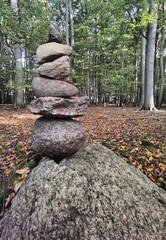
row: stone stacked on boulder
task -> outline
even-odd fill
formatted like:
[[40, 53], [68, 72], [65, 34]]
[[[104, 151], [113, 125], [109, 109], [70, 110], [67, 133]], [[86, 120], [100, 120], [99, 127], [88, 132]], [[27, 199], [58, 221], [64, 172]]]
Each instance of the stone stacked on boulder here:
[[32, 83], [34, 94], [37, 98], [29, 104], [28, 109], [35, 114], [39, 114], [43, 116], [36, 121], [33, 132], [32, 141], [32, 148], [40, 157], [46, 156], [51, 157], [58, 161], [63, 158], [68, 156], [76, 152], [80, 148], [84, 141], [85, 137], [85, 132], [81, 125], [81, 122], [71, 119], [85, 115], [85, 108], [87, 107], [88, 97], [77, 97], [78, 90], [70, 81], [69, 75], [70, 67], [70, 56], [72, 52], [72, 48], [68, 45], [62, 44], [62, 38], [58, 31], [51, 25], [49, 29], [48, 39], [48, 43], [38, 46], [36, 57], [37, 61], [40, 65], [37, 70], [38, 76], [34, 77]]

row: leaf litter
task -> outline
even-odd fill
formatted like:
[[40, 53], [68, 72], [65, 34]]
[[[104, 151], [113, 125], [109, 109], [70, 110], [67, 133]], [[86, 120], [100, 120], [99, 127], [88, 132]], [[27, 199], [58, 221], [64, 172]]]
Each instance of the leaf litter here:
[[[97, 144], [102, 144], [110, 149], [120, 156], [143, 173], [147, 175], [148, 178], [160, 187], [166, 190], [166, 111], [159, 111], [154, 113], [141, 111], [135, 108], [128, 108], [106, 107], [94, 106], [96, 107], [89, 107], [86, 115], [76, 119], [82, 122], [83, 125], [87, 132], [86, 143]], [[39, 116], [30, 114], [27, 110], [24, 109], [16, 110], [11, 107], [5, 106], [0, 106], [0, 181], [2, 188], [0, 192], [0, 211], [9, 206], [12, 199], [28, 175], [31, 169], [36, 164], [30, 164], [32, 159], [33, 154], [31, 146], [32, 129], [35, 121]]]

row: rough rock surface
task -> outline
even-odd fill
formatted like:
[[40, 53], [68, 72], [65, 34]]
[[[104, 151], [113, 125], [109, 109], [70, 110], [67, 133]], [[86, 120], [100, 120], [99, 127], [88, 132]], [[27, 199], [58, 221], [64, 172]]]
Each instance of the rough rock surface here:
[[32, 138], [32, 147], [35, 153], [39, 155], [40, 156], [48, 156], [58, 160], [70, 155], [76, 152], [81, 146], [84, 142], [85, 138], [85, 131], [82, 127], [81, 123], [77, 121], [73, 120], [60, 120], [42, 117], [38, 119], [37, 120], [34, 126]]
[[71, 47], [67, 45], [61, 44], [55, 42], [51, 42], [39, 46], [37, 49], [36, 57], [36, 61], [39, 63], [43, 63], [52, 61], [58, 58], [59, 57], [66, 55], [68, 56], [71, 55], [72, 51], [72, 49]]
[[35, 97], [43, 97], [47, 96], [56, 97], [63, 97], [65, 98], [75, 96], [79, 93], [78, 89], [73, 85], [64, 81], [54, 80], [41, 77], [34, 77], [32, 81], [32, 85]]
[[68, 79], [70, 78], [65, 78], [69, 76], [69, 57], [67, 56], [63, 56], [51, 62], [42, 64], [37, 70], [38, 74], [42, 75], [40, 76], [45, 76], [51, 78], [57, 79], [59, 80], [64, 79]]
[[85, 109], [87, 108], [88, 98], [89, 97], [73, 97], [68, 99], [68, 98], [48, 97], [42, 97], [34, 100], [28, 105], [27, 109], [31, 111], [32, 113], [47, 116], [53, 116], [57, 118], [71, 118], [85, 115]]
[[10, 211], [6, 213], [5, 217], [3, 220], [4, 227], [1, 239], [6, 240], [20, 240], [24, 239], [29, 240], [53, 239], [60, 240], [154, 240], [164, 240], [166, 235], [166, 228], [164, 224], [166, 217], [166, 193], [151, 182], [149, 179], [136, 169], [128, 164], [108, 149], [99, 145], [85, 145], [74, 155], [64, 160], [58, 165], [52, 160], [48, 160], [41, 161], [37, 167], [31, 172], [29, 178], [23, 185], [14, 199]]
[[51, 24], [49, 27], [48, 40], [48, 42], [55, 42], [60, 43], [64, 42], [62, 41], [62, 37], [60, 33], [59, 34], [59, 30], [58, 32], [55, 27]]

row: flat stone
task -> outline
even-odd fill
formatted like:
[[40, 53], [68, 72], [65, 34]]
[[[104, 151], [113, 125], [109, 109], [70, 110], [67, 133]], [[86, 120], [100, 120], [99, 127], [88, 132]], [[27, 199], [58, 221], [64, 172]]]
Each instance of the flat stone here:
[[89, 97], [73, 97], [69, 99], [68, 98], [48, 97], [41, 97], [32, 101], [27, 107], [32, 113], [47, 116], [52, 116], [58, 118], [70, 118], [77, 117], [85, 115], [85, 109], [87, 108], [88, 98]]
[[63, 42], [62, 37], [59, 31], [51, 24], [49, 27], [48, 40], [48, 42], [53, 42], [62, 43]]
[[67, 55], [67, 56], [71, 55], [72, 51], [72, 49], [71, 47], [67, 45], [61, 44], [55, 42], [52, 42], [48, 43], [41, 45], [37, 48], [36, 59], [37, 63], [39, 63], [39, 64], [52, 61], [58, 58], [59, 57]]
[[57, 120], [49, 118], [42, 117], [36, 120], [32, 136], [32, 147], [35, 153], [40, 156], [48, 156], [53, 158], [56, 160], [58, 160], [71, 155], [77, 151], [81, 146], [84, 142], [85, 136], [85, 132], [80, 122], [73, 120]]
[[69, 69], [70, 65], [69, 60], [70, 60], [68, 56], [63, 56], [51, 62], [45, 63], [39, 66], [41, 67], [37, 68], [37, 72], [39, 75], [60, 80], [69, 81], [69, 78], [67, 78], [69, 75]]
[[54, 80], [41, 77], [35, 77], [34, 79], [33, 77], [32, 86], [33, 90], [36, 97], [45, 97], [49, 96], [54, 97], [62, 97], [66, 98], [70, 97], [75, 96], [78, 94], [79, 90], [73, 85], [64, 81]]

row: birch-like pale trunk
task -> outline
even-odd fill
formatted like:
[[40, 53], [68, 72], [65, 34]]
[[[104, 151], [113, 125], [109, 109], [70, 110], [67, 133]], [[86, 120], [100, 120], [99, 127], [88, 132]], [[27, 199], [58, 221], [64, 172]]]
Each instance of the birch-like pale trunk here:
[[[21, 44], [17, 43], [16, 43], [14, 47], [14, 55], [16, 64], [15, 65], [15, 80], [16, 86], [15, 97], [15, 101], [14, 106], [17, 107], [22, 107], [24, 104], [24, 91], [21, 86], [23, 82], [23, 76], [22, 69], [23, 71], [22, 58], [22, 51]], [[17, 20], [18, 20], [18, 0], [10, 0], [10, 5], [13, 10], [14, 10]]]
[[[164, 61], [164, 51], [165, 35], [165, 30], [166, 32], [165, 26], [163, 26], [161, 32], [162, 36], [161, 37], [160, 52], [160, 78], [159, 91], [158, 106], [159, 107], [161, 106], [163, 93], [164, 85], [165, 70]], [[162, 6], [163, 16], [166, 17], [166, 8], [165, 10], [166, 6], [164, 2], [163, 1]]]
[[154, 20], [150, 23], [148, 25], [147, 36], [146, 55], [145, 82], [145, 97], [144, 104], [142, 108], [142, 109], [147, 110], [151, 110], [149, 111], [155, 110], [154, 97], [154, 69], [155, 51], [156, 34], [157, 30], [157, 5], [154, 0], [151, 0], [150, 3], [150, 13], [154, 15]]
[[[146, 46], [146, 41], [145, 37], [141, 36], [141, 61], [140, 70], [141, 86], [141, 91], [140, 106], [142, 107], [144, 103], [145, 99], [145, 58], [146, 54], [145, 56]], [[145, 36], [145, 33], [144, 34]]]

